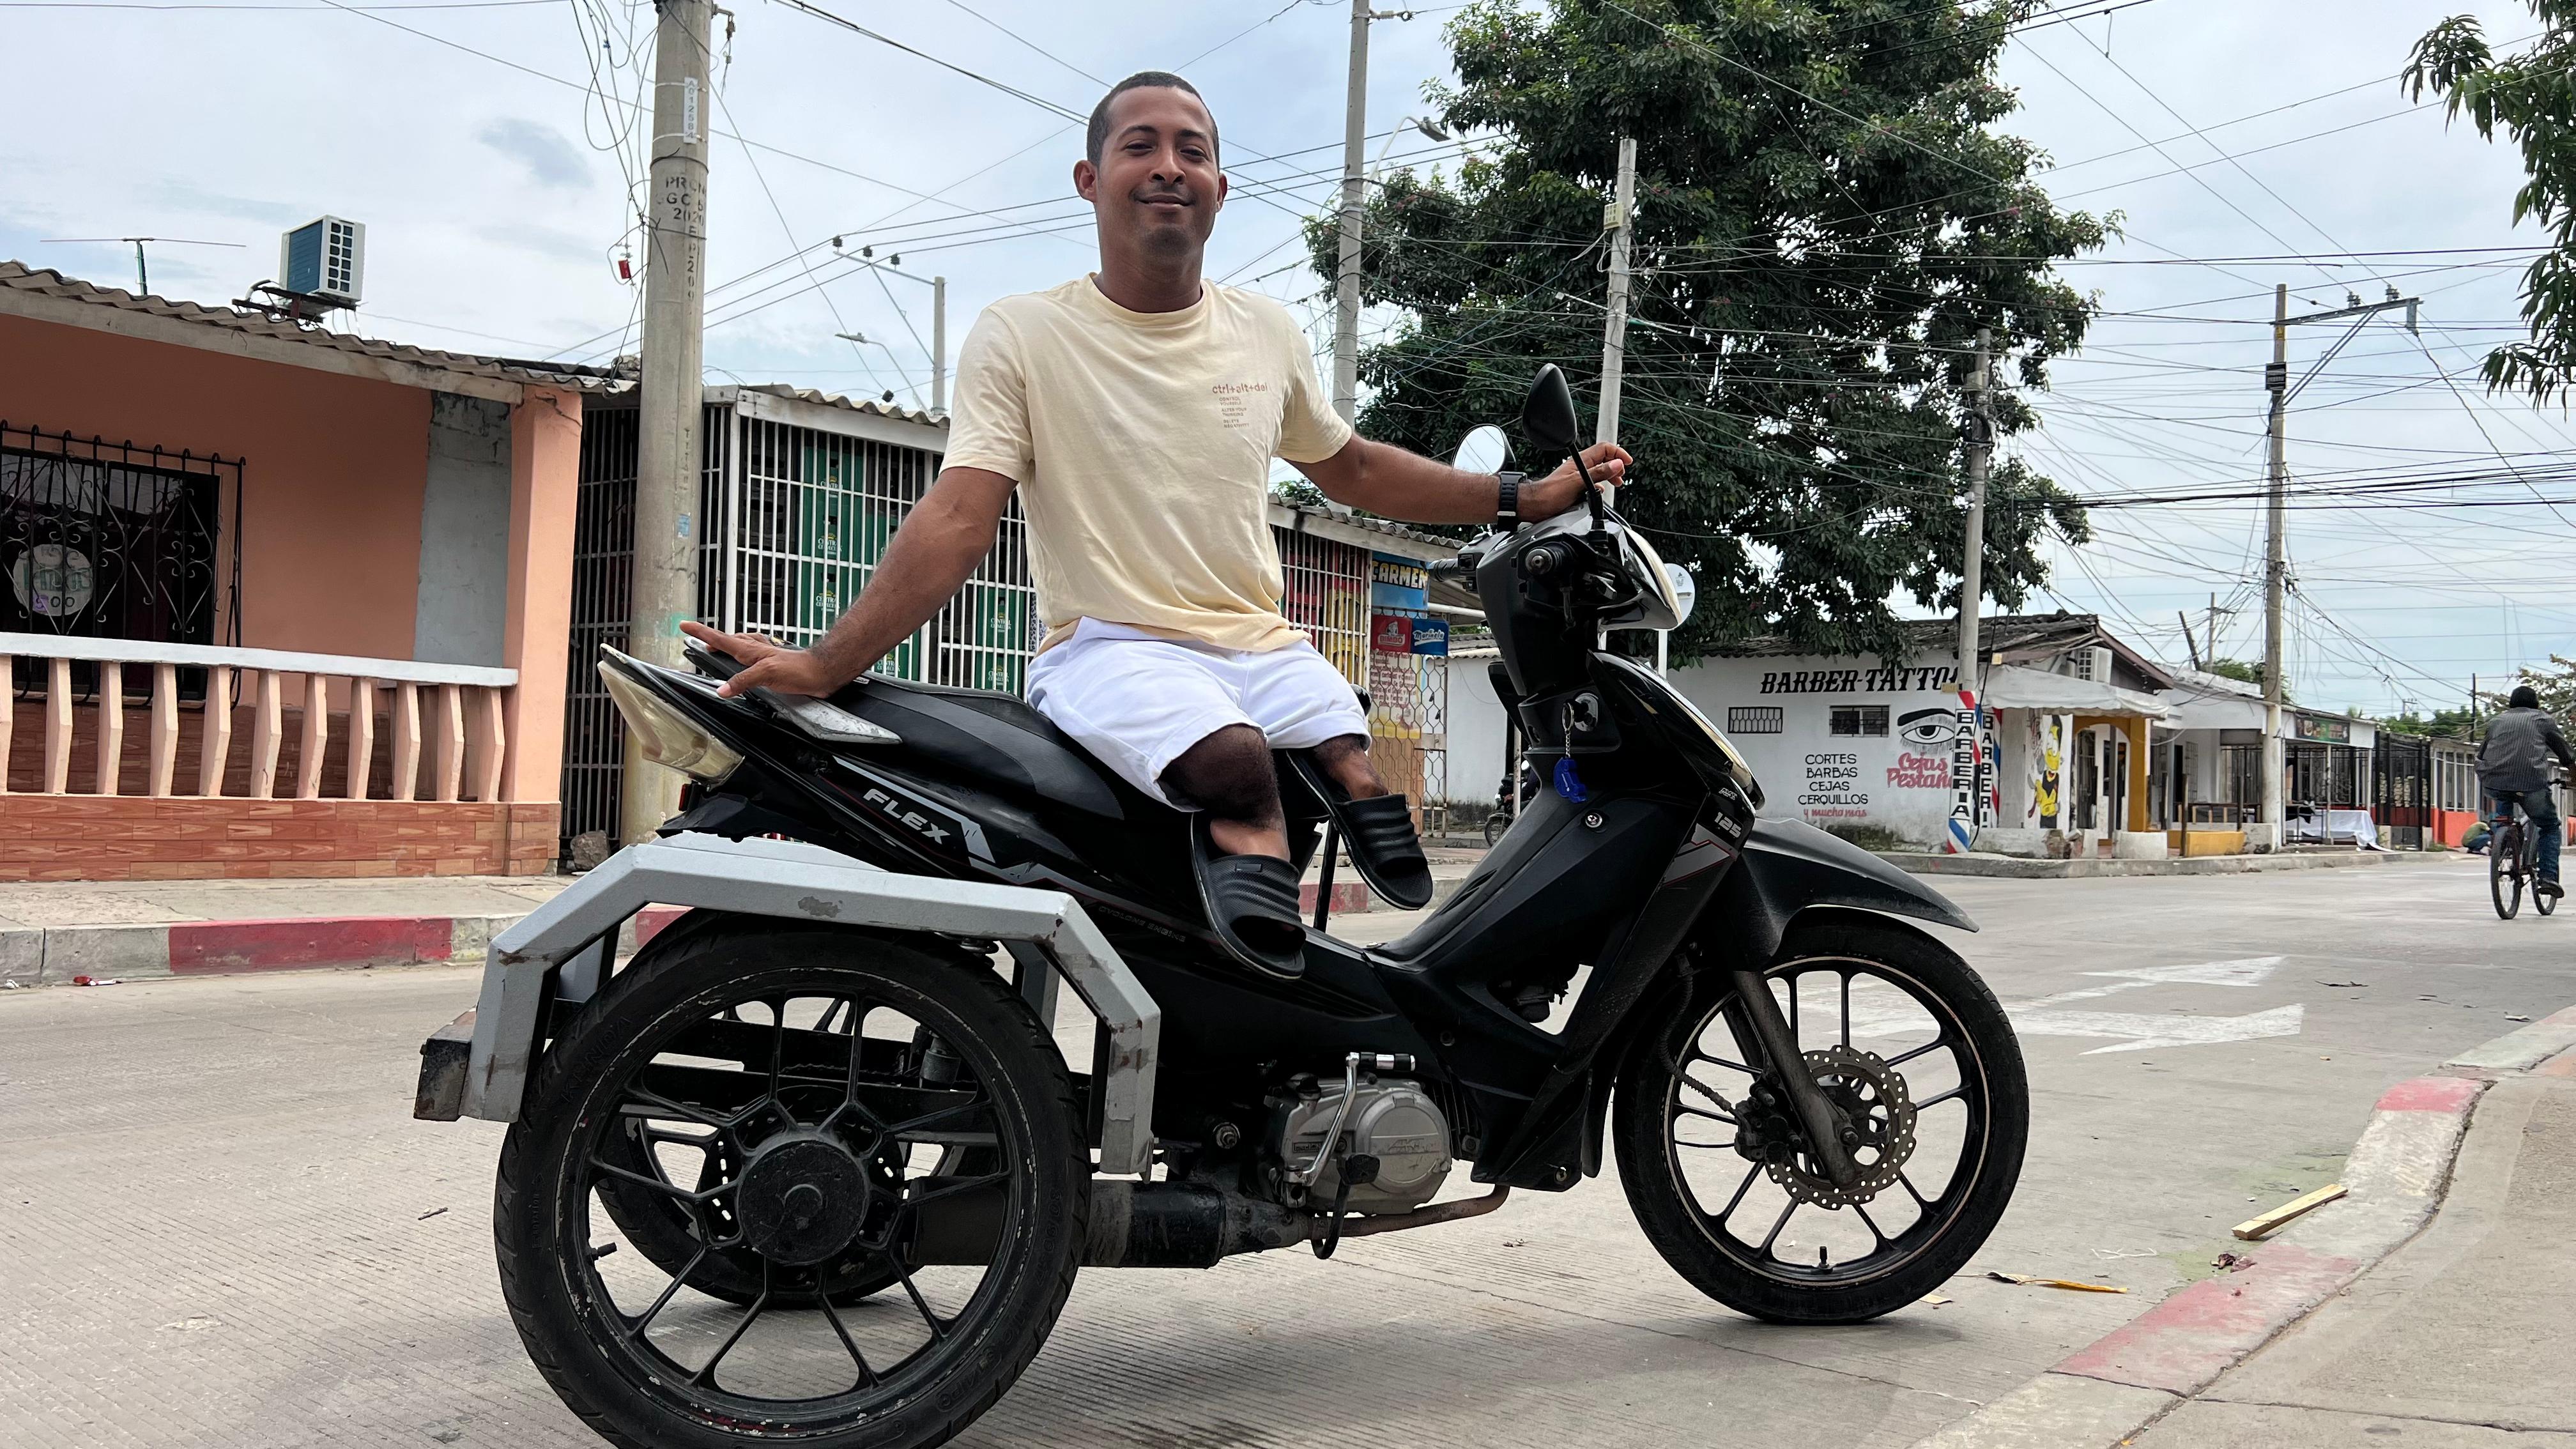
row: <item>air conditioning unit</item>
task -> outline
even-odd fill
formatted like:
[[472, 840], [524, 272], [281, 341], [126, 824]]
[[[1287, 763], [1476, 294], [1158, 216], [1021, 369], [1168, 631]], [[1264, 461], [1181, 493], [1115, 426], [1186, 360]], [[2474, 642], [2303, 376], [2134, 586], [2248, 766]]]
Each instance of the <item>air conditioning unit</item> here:
[[2093, 682], [2109, 683], [2112, 671], [2112, 650], [2106, 647], [2094, 646], [2074, 652], [2072, 659], [2074, 677]]
[[340, 307], [356, 308], [363, 291], [365, 225], [328, 215], [283, 234], [278, 268], [279, 286], [290, 292], [316, 297]]

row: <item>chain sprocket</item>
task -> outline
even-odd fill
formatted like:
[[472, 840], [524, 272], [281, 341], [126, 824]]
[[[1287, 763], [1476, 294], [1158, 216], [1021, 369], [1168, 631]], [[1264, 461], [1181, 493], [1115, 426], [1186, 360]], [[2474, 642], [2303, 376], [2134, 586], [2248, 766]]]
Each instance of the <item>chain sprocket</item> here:
[[[1807, 1069], [1837, 1110], [1846, 1131], [1845, 1146], [1860, 1171], [1848, 1187], [1837, 1185], [1818, 1169], [1800, 1131], [1789, 1132], [1796, 1150], [1765, 1152], [1761, 1158], [1767, 1175], [1796, 1201], [1828, 1208], [1866, 1204], [1895, 1182], [1915, 1149], [1915, 1110], [1903, 1075], [1876, 1054], [1838, 1045], [1803, 1053]], [[1794, 1116], [1783, 1111], [1775, 1119], [1782, 1128], [1794, 1128]]]

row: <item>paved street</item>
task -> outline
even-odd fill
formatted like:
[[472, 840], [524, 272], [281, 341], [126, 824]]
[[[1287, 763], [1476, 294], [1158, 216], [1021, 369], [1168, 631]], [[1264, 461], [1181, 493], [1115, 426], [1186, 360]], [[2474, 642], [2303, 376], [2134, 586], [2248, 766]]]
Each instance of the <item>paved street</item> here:
[[[2329, 1181], [2383, 1088], [2576, 999], [2576, 918], [2495, 920], [2478, 862], [2455, 858], [2361, 869], [2209, 878], [1942, 883], [1987, 929], [1958, 942], [2017, 1011], [2036, 1091], [2029, 1167], [2005, 1225], [1947, 1295], [1859, 1329], [1767, 1328], [1705, 1301], [1653, 1256], [1608, 1179], [1459, 1226], [1352, 1242], [1329, 1264], [1283, 1253], [1202, 1272], [1088, 1273], [1031, 1372], [960, 1444], [1185, 1446], [1346, 1444], [1905, 1445], [2022, 1382], [2208, 1269], [2235, 1221]], [[413, 1123], [407, 1115], [419, 1037], [472, 999], [473, 970], [216, 978], [0, 995], [0, 1441], [15, 1445], [575, 1445], [593, 1442], [521, 1356], [493, 1279], [488, 1210], [497, 1126]], [[2073, 1293], [1985, 1281], [1987, 1268], [2124, 1285], [2127, 1295]], [[1369, 916], [1351, 934], [1385, 935], [1401, 920]]]

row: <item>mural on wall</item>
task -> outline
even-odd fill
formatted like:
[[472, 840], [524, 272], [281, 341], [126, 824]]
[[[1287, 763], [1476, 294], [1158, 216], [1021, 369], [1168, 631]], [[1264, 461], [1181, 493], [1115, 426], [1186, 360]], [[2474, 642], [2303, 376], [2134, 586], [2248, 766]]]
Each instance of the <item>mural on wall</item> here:
[[1895, 763], [1886, 768], [1886, 782], [1890, 787], [1908, 789], [1946, 789], [1952, 784], [1952, 765], [1949, 756], [1957, 738], [1959, 713], [1943, 706], [1911, 710], [1896, 717], [1894, 735], [1903, 748]]
[[2063, 760], [2063, 746], [2060, 718], [2053, 715], [2034, 716], [2031, 724], [2033, 752], [2037, 765], [2030, 816], [2039, 828], [2048, 830], [2061, 829], [2060, 789]]

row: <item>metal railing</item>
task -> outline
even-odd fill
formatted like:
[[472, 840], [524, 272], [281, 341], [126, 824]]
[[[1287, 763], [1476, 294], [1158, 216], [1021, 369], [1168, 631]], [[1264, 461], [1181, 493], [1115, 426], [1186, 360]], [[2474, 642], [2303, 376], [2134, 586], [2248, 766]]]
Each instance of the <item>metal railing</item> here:
[[[271, 650], [0, 632], [0, 680], [22, 680], [0, 691], [0, 794], [443, 801], [504, 799], [507, 696], [519, 681], [511, 669]], [[129, 714], [142, 714], [140, 730], [129, 731]], [[20, 741], [20, 715], [35, 719]]]

